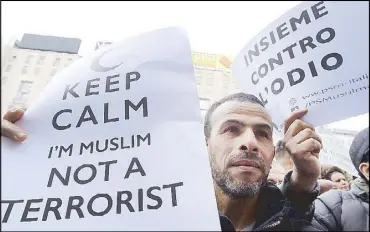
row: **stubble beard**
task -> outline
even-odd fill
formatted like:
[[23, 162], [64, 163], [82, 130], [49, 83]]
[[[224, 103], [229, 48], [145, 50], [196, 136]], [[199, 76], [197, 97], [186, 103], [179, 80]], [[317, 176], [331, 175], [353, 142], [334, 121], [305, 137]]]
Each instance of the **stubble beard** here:
[[223, 192], [228, 196], [232, 198], [238, 198], [243, 197], [254, 196], [259, 193], [260, 189], [266, 184], [268, 175], [264, 170], [263, 172], [263, 177], [256, 181], [250, 181], [248, 182], [236, 180], [232, 177], [231, 173], [227, 170], [221, 170], [216, 163], [214, 155], [210, 155], [210, 159], [212, 174], [213, 179]]

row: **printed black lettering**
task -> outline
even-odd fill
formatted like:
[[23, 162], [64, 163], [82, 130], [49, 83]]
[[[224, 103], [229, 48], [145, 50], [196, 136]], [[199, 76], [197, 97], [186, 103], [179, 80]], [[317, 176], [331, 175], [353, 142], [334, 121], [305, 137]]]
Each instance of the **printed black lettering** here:
[[288, 51], [289, 53], [290, 59], [296, 58], [295, 57], [293, 50], [293, 46], [294, 47], [298, 44], [295, 43], [291, 45], [286, 48], [283, 49], [283, 53], [284, 52]]
[[143, 189], [139, 188], [141, 189], [138, 189], [138, 210], [139, 212], [143, 211]]
[[[333, 40], [335, 36], [335, 30], [332, 28], [327, 27], [329, 28], [324, 28], [319, 31], [316, 36], [316, 40], [320, 43], [322, 44], [327, 43]], [[328, 38], [325, 39], [321, 36], [326, 32], [330, 33], [329, 34]]]
[[[91, 107], [88, 104], [84, 109], [78, 122], [76, 126], [77, 128], [81, 126], [82, 123], [88, 121], [92, 121], [94, 125], [95, 124], [98, 124], [97, 120], [93, 112], [92, 111]], [[88, 117], [86, 117], [86, 115], [88, 112]]]
[[[284, 88], [284, 81], [280, 78], [278, 78], [274, 80], [271, 85], [271, 89], [273, 94], [276, 95], [280, 93]], [[279, 88], [277, 90], [276, 87], [277, 82], [279, 84]]]
[[148, 204], [147, 207], [149, 209], [159, 209], [162, 205], [162, 200], [159, 196], [152, 194], [152, 191], [155, 190], [160, 190], [162, 189], [158, 186], [152, 186], [154, 187], [150, 187], [147, 191], [147, 194], [148, 198], [153, 200], [156, 201], [157, 204], [153, 206]]
[[32, 199], [28, 200], [24, 209], [24, 211], [22, 215], [21, 222], [29, 222], [36, 221], [39, 219], [36, 217], [32, 218], [28, 218], [28, 213], [31, 212], [37, 212], [41, 209], [39, 208], [41, 207], [31, 208], [31, 204], [34, 203], [40, 203], [44, 200], [42, 199]]
[[247, 53], [251, 64], [253, 61], [253, 56], [257, 57], [257, 56], [261, 55], [260, 54], [257, 44], [255, 44], [254, 47], [254, 51], [252, 50], [248, 50], [248, 51]]
[[[61, 219], [60, 212], [58, 210], [62, 204], [62, 200], [59, 198], [48, 198], [46, 204], [43, 216], [42, 221], [46, 221], [48, 217], [49, 213], [49, 212], [53, 212], [55, 216], [56, 220], [60, 220]], [[51, 207], [52, 202], [56, 202], [56, 206]]]
[[96, 143], [96, 151], [99, 152], [103, 152], [107, 150], [108, 148], [108, 139], [105, 139], [104, 142], [105, 142], [104, 145], [105, 145], [103, 149], [100, 149], [99, 146], [100, 142], [99, 139]]
[[[75, 170], [74, 174], [74, 178], [75, 182], [81, 185], [86, 184], [90, 182], [96, 177], [97, 171], [95, 166], [91, 164], [83, 164]], [[91, 169], [91, 176], [86, 180], [82, 180], [79, 178], [79, 174], [82, 169], [85, 169], [83, 168], [87, 168]]]
[[325, 2], [321, 1], [317, 3], [311, 7], [313, 14], [315, 18], [316, 19], [321, 18], [323, 16], [328, 14], [328, 11], [320, 12], [321, 11], [326, 9], [325, 6], [320, 7], [322, 8], [317, 8]]
[[[87, 208], [90, 215], [95, 216], [103, 216], [108, 213], [111, 209], [113, 204], [112, 198], [107, 194], [97, 194], [91, 198], [88, 203]], [[99, 198], [105, 198], [107, 201], [107, 208], [100, 212], [95, 212], [97, 211], [93, 210], [92, 205], [95, 200]]]
[[[343, 63], [343, 57], [338, 53], [331, 53], [326, 55], [325, 55], [321, 61], [321, 64], [324, 69], [328, 71], [334, 70], [340, 67]], [[334, 58], [336, 62], [334, 63], [336, 64], [330, 65], [328, 64], [328, 60], [331, 58]]]
[[268, 62], [271, 70], [272, 72], [275, 68], [274, 63], [278, 65], [283, 65], [283, 61], [281, 53], [279, 53], [281, 52], [277, 53], [277, 58], [279, 59], [276, 59], [272, 58], [268, 59]]
[[67, 124], [66, 126], [62, 126], [58, 125], [57, 120], [58, 117], [63, 113], [72, 113], [72, 110], [70, 109], [63, 109], [65, 110], [61, 110], [56, 113], [53, 117], [52, 122], [53, 127], [57, 130], [63, 130], [67, 129], [71, 127], [71, 124]]
[[268, 71], [268, 67], [267, 64], [262, 64], [258, 69], [258, 74], [260, 78], [262, 78], [267, 75]]
[[307, 64], [309, 65], [310, 71], [312, 75], [312, 77], [314, 77], [318, 76], [318, 74], [315, 66], [313, 61], [311, 61]]
[[72, 154], [73, 148], [73, 144], [69, 145], [66, 149], [64, 146], [60, 146], [59, 153], [58, 157], [60, 158], [62, 154], [62, 152], [66, 153], [69, 152], [69, 156], [73, 155]]
[[261, 49], [262, 52], [268, 49], [269, 45], [269, 42], [266, 41], [267, 39], [266, 35], [264, 38], [263, 36], [261, 40], [260, 41], [260, 46], [262, 46]]
[[307, 26], [311, 21], [311, 20], [307, 11], [308, 10], [304, 10], [301, 14], [299, 18], [298, 19], [293, 17], [292, 18], [291, 17], [289, 21], [293, 32], [297, 30], [297, 24], [301, 24], [304, 19], [305, 22]]
[[[131, 81], [132, 82], [139, 80], [141, 76], [139, 72], [129, 72], [131, 73], [127, 73], [126, 76], [126, 90], [130, 89], [131, 85]], [[134, 76], [134, 78], [131, 78], [131, 76]]]
[[96, 95], [100, 94], [99, 93], [99, 91], [95, 92], [91, 92], [91, 89], [99, 87], [99, 84], [97, 84], [93, 85], [92, 82], [96, 81], [100, 81], [100, 78], [94, 78], [96, 79], [88, 80], [87, 83], [86, 92], [85, 96]]
[[83, 149], [87, 150], [90, 149], [90, 152], [88, 153], [92, 154], [93, 152], [94, 143], [93, 141], [91, 142], [86, 146], [84, 143], [81, 143], [79, 156], [80, 155], [82, 155], [83, 151]]
[[257, 79], [257, 80], [252, 77], [257, 76], [257, 73], [255, 70], [252, 74], [251, 79], [253, 84], [256, 85], [259, 81], [258, 76]]
[[[132, 173], [139, 172], [142, 176], [146, 176], [146, 174], [139, 161], [138, 158], [134, 157], [135, 158], [132, 158], [131, 162], [127, 171], [124, 177], [124, 179], [130, 178], [129, 177]], [[135, 169], [133, 169], [133, 168], [136, 163], [137, 168]]]
[[120, 76], [118, 73], [117, 75], [109, 76], [107, 77], [106, 82], [106, 88], [105, 92], [114, 92], [119, 91], [119, 87], [112, 89], [111, 88], [112, 85], [120, 83], [119, 82], [119, 80], [115, 81], [110, 81], [113, 79]]
[[65, 177], [64, 178], [56, 168], [52, 168], [49, 178], [48, 182], [47, 187], [51, 187], [54, 179], [54, 176], [57, 176], [61, 183], [65, 186], [67, 186], [68, 185], [71, 171], [71, 166], [68, 166], [67, 169]]
[[143, 97], [137, 105], [135, 105], [129, 100], [125, 100], [125, 118], [126, 120], [130, 119], [130, 115], [129, 112], [130, 108], [131, 108], [136, 111], [138, 111], [141, 106], [143, 107], [143, 117], [148, 117], [148, 110], [147, 101], [147, 97]]
[[[83, 206], [84, 200], [81, 196], [70, 196], [69, 199], [67, 207], [65, 219], [70, 219], [71, 214], [72, 210], [75, 210], [80, 218], [84, 218], [83, 212], [82, 212], [81, 208], [82, 204]], [[77, 204], [73, 204], [74, 200], [77, 200]]]
[[68, 86], [67, 84], [62, 100], [65, 100], [67, 97], [68, 93], [76, 98], [80, 97], [79, 96], [75, 91], [74, 93], [74, 88], [76, 88], [79, 83], [80, 82], [76, 83], [71, 89], [69, 84]]
[[173, 207], [177, 206], [177, 200], [176, 191], [176, 187], [178, 187], [183, 186], [183, 182], [180, 182], [176, 183], [167, 185], [163, 185], [163, 189], [170, 188], [171, 188], [172, 204]]
[[118, 138], [113, 138], [110, 140], [110, 144], [114, 146], [115, 147], [111, 147], [110, 150], [113, 151], [117, 150], [119, 146], [116, 142], [113, 141], [118, 140]]
[[299, 42], [302, 52], [303, 53], [307, 52], [307, 47], [310, 47], [312, 49], [316, 48], [316, 45], [311, 42], [313, 42], [313, 38], [311, 36], [307, 36], [309, 37], [306, 37], [299, 41]]
[[109, 111], [109, 105], [110, 104], [106, 103], [104, 105], [104, 123], [115, 122], [119, 121], [119, 120], [118, 116], [117, 118], [110, 118], [110, 120], [108, 115]]
[[1, 204], [8, 204], [8, 206], [4, 215], [3, 220], [2, 218], [2, 223], [7, 223], [8, 220], [10, 215], [13, 208], [16, 203], [22, 203], [25, 201], [23, 200], [1, 200]]
[[[117, 192], [117, 214], [121, 214], [122, 210], [122, 204], [125, 204], [127, 208], [128, 208], [130, 212], [135, 212], [135, 211], [130, 202], [130, 201], [132, 198], [132, 193], [129, 191], [119, 191], [121, 192]], [[127, 198], [124, 200], [122, 200], [122, 195], [125, 194], [127, 195]]]
[[150, 133], [149, 133], [143, 138], [142, 139], [141, 135], [137, 135], [137, 147], [141, 146], [140, 145], [141, 140], [143, 142], [145, 142], [147, 140], [148, 140], [147, 144], [150, 145], [151, 145], [151, 140]]
[[[305, 76], [305, 72], [300, 68], [295, 68], [297, 69], [294, 69], [288, 72], [287, 75], [289, 80], [290, 86], [293, 86], [297, 84], [302, 82], [304, 80]], [[293, 73], [298, 73], [299, 77], [296, 81], [294, 78]]]
[[111, 164], [117, 163], [117, 160], [113, 160], [111, 161], [99, 162], [98, 164], [99, 166], [103, 165], [105, 166], [105, 170], [104, 181], [109, 181], [110, 165]]
[[[288, 28], [285, 22], [276, 28], [277, 32], [277, 33], [280, 40], [284, 38], [285, 37], [290, 34], [289, 31], [287, 31], [288, 29]], [[284, 33], [286, 30], [287, 32], [285, 34]]]

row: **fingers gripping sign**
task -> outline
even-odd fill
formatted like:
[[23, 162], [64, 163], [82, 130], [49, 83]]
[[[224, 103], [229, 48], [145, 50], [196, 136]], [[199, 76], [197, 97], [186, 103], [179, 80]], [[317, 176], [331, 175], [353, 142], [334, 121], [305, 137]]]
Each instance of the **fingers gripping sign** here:
[[4, 116], [2, 121], [1, 130], [1, 135], [12, 139], [16, 141], [23, 141], [27, 138], [27, 134], [20, 128], [14, 124], [17, 121], [22, 117], [25, 111], [22, 109], [15, 109], [8, 111]]
[[313, 189], [320, 174], [319, 152], [322, 148], [322, 141], [319, 135], [315, 132], [315, 128], [310, 124], [300, 119], [309, 112], [306, 108], [295, 112], [288, 118], [285, 120], [284, 127], [284, 142], [286, 150], [288, 151], [294, 164], [294, 167], [291, 180], [298, 190], [309, 191]]

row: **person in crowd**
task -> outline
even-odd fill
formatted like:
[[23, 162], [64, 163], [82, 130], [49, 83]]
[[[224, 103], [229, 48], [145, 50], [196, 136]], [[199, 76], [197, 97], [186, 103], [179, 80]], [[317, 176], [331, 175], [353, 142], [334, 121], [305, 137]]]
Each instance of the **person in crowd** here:
[[320, 230], [339, 231], [369, 231], [369, 128], [366, 128], [356, 135], [350, 147], [349, 154], [353, 164], [359, 174], [359, 178], [357, 178], [352, 182], [350, 191], [340, 190], [332, 190], [319, 196], [315, 201], [315, 211], [313, 223], [315, 227]]
[[[309, 111], [307, 109], [295, 111], [285, 122], [283, 146], [288, 152], [294, 164], [294, 169], [287, 173], [280, 188], [266, 181], [275, 152], [272, 138], [273, 128], [273, 123], [262, 102], [255, 96], [243, 93], [238, 93], [226, 97], [214, 103], [209, 109], [205, 118], [204, 131], [214, 182], [217, 204], [220, 214], [220, 222], [223, 231], [248, 231], [255, 230], [262, 231], [315, 229], [311, 224], [314, 209], [312, 204], [318, 195], [319, 189], [317, 182], [320, 171], [318, 156], [322, 147], [321, 139], [312, 126], [300, 119]], [[15, 110], [5, 114], [2, 126], [2, 134], [17, 141], [23, 141], [27, 134], [13, 123], [23, 115], [22, 111]]]
[[349, 183], [345, 176], [345, 172], [341, 169], [336, 166], [332, 166], [323, 177], [323, 179], [329, 180], [335, 183], [336, 185], [336, 189], [345, 190], [349, 190]]

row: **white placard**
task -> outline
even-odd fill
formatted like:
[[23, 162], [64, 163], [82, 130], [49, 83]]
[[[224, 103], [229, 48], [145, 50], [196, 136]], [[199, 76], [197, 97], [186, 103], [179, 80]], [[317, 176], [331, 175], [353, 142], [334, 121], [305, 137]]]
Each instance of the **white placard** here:
[[333, 1], [321, 2], [304, 2], [288, 12], [271, 24], [249, 42], [238, 55], [232, 65], [232, 72], [245, 92], [253, 94], [262, 100], [270, 112], [278, 132], [283, 130], [283, 119], [293, 111], [299, 108], [308, 108], [309, 112], [304, 119], [315, 126], [329, 123], [368, 112], [369, 98], [369, 1]]
[[29, 133], [28, 139], [20, 145], [2, 137], [2, 230], [97, 230], [101, 231], [160, 230], [202, 230], [213, 231], [220, 230], [220, 225], [208, 156], [202, 130], [198, 98], [189, 43], [183, 30], [175, 28], [168, 28], [140, 35], [103, 48], [79, 60], [54, 78], [34, 105], [28, 109], [19, 125]]

